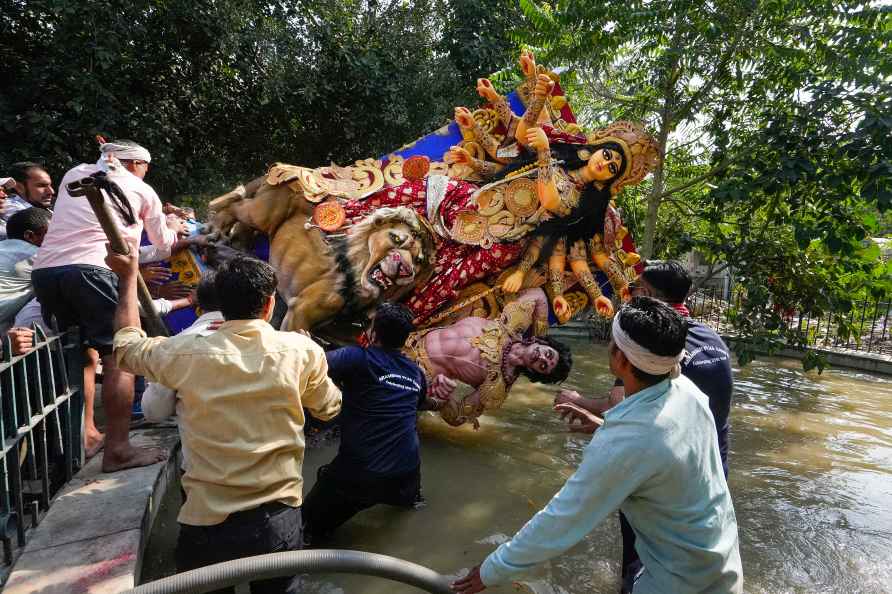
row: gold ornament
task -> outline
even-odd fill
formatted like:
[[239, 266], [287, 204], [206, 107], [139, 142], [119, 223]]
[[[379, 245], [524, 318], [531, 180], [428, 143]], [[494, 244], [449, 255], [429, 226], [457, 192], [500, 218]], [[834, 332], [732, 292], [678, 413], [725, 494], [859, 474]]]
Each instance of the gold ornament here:
[[551, 106], [553, 110], [559, 111], [567, 105], [567, 100], [565, 96], [552, 96], [550, 99]]
[[509, 184], [505, 192], [505, 205], [511, 213], [518, 217], [526, 217], [532, 215], [537, 211], [539, 204], [536, 182], [528, 178], [522, 178], [513, 181]]
[[504, 207], [503, 195], [500, 191], [492, 190], [487, 190], [481, 192], [476, 198], [479, 214], [487, 217], [493, 215]]
[[404, 182], [403, 171], [403, 167], [405, 160], [402, 156], [390, 155], [388, 158], [388, 164], [384, 167], [383, 174], [385, 183], [389, 186], [399, 186]]
[[571, 318], [587, 307], [589, 303], [589, 297], [584, 292], [578, 291], [572, 291], [564, 295], [564, 296], [570, 307], [571, 313]]
[[624, 250], [620, 250], [621, 252], [620, 257], [623, 263], [627, 267], [633, 267], [640, 262], [641, 258], [639, 254], [632, 252], [625, 252]]
[[506, 210], [502, 210], [489, 217], [487, 228], [488, 232], [496, 239], [502, 239], [513, 229], [516, 219], [512, 213]]
[[497, 112], [492, 109], [482, 108], [475, 110], [472, 114], [473, 118], [484, 132], [492, 132], [497, 126], [499, 121]]
[[313, 220], [320, 229], [327, 232], [332, 232], [340, 229], [346, 219], [346, 214], [344, 208], [335, 200], [330, 200], [316, 205], [313, 214]]
[[453, 236], [463, 243], [476, 244], [480, 243], [483, 239], [487, 223], [486, 219], [474, 213], [466, 212], [462, 212], [456, 219], [452, 232]]

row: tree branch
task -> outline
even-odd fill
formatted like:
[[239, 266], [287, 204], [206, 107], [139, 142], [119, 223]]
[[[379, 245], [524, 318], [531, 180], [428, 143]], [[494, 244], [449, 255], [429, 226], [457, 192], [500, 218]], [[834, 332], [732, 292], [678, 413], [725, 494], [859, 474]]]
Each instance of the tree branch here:
[[636, 104], [642, 101], [638, 98], [633, 96], [617, 94], [609, 90], [608, 86], [602, 81], [600, 76], [595, 71], [589, 76], [588, 84], [591, 88], [592, 92], [604, 99], [614, 102], [630, 105]]
[[698, 143], [703, 137], [708, 135], [708, 131], [702, 130], [697, 137], [685, 142], [674, 145], [672, 148], [666, 151], [666, 155], [669, 156], [686, 147]]
[[698, 102], [707, 94], [709, 93], [718, 81], [719, 76], [722, 71], [729, 63], [735, 54], [743, 37], [745, 26], [737, 27], [737, 33], [730, 47], [726, 50], [717, 64], [711, 76], [691, 97], [678, 111], [677, 118], [680, 121], [686, 119], [693, 111], [696, 107]]
[[729, 166], [731, 162], [731, 159], [726, 158], [715, 167], [702, 175], [680, 185], [665, 191], [660, 195], [660, 199], [664, 198], [698, 184], [704, 182]]
[[669, 198], [664, 200], [664, 202], [668, 203], [689, 215], [694, 216], [696, 215], [693, 208], [687, 204], [681, 201], [676, 199]]

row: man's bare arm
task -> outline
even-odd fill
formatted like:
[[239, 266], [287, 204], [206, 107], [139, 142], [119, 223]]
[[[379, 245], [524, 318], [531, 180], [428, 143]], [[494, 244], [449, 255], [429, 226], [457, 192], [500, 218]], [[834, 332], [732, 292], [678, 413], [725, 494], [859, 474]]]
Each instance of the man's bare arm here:
[[128, 327], [140, 328], [139, 308], [137, 294], [137, 281], [139, 273], [138, 250], [131, 246], [130, 255], [123, 255], [115, 253], [108, 244], [106, 244], [107, 254], [105, 260], [110, 269], [119, 276], [119, 299], [115, 314], [115, 331]]

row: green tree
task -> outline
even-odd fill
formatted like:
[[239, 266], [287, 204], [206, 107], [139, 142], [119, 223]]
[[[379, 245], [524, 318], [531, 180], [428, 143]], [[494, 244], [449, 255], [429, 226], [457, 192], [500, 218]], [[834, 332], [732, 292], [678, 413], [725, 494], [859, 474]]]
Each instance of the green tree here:
[[5, 134], [0, 149], [0, 168], [22, 158], [44, 160], [56, 180], [72, 164], [96, 158], [95, 135], [138, 139], [151, 149], [156, 164], [148, 178], [163, 196], [216, 192], [238, 180], [259, 174], [274, 160], [314, 165], [381, 155], [438, 127], [450, 117], [453, 106], [469, 100], [473, 79], [505, 65], [511, 57], [508, 15], [518, 10], [509, 0], [451, 1], [421, 0], [410, 5], [400, 1], [321, 0], [277, 1], [239, 0], [108, 0], [0, 0], [0, 29], [5, 35], [0, 50], [0, 76], [6, 83], [0, 98], [0, 124]]
[[[876, 213], [892, 205], [892, 157], [890, 108], [892, 67], [888, 50], [892, 29], [891, 9], [868, 2], [819, 2], [748, 0], [743, 2], [680, 0], [597, 4], [575, 1], [521, 2], [528, 22], [515, 38], [537, 49], [542, 63], [570, 65], [572, 76], [565, 77], [583, 122], [591, 127], [621, 117], [647, 121], [665, 149], [663, 162], [647, 186], [623, 198], [645, 255], [678, 256], [684, 249], [697, 248], [712, 262], [731, 267], [748, 294], [749, 309], [737, 313], [739, 328], [755, 342], [796, 341], [799, 337], [786, 331], [777, 312], [806, 307], [830, 311], [845, 310], [856, 296], [888, 290], [888, 271], [862, 241], [876, 229]], [[672, 238], [658, 240], [661, 216]]]

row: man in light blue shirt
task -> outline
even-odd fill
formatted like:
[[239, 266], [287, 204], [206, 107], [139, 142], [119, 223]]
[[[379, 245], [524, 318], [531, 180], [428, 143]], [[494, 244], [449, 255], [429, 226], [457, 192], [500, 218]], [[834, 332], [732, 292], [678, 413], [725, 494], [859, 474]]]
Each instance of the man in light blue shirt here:
[[615, 315], [609, 352], [610, 369], [626, 385], [626, 399], [605, 413], [603, 424], [586, 448], [581, 466], [544, 509], [535, 515], [509, 542], [505, 543], [451, 587], [456, 593], [469, 594], [510, 581], [522, 572], [569, 549], [618, 508], [622, 510], [636, 534], [636, 548], [644, 565], [633, 586], [634, 594], [742, 594], [742, 574], [735, 514], [723, 472], [714, 422], [706, 396], [688, 379], [679, 375], [679, 363], [684, 355], [686, 327], [681, 316], [668, 306], [648, 297], [636, 297]]
[[29, 208], [17, 212], [10, 218], [7, 227], [9, 238], [0, 241], [0, 333], [5, 333], [13, 324], [14, 320], [21, 310], [35, 298], [31, 278], [33, 260], [45, 236], [50, 219], [50, 211], [40, 208]]

